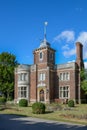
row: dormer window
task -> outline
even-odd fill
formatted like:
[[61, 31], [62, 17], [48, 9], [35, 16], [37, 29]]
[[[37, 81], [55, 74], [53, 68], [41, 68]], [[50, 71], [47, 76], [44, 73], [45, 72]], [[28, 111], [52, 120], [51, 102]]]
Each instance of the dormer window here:
[[43, 54], [44, 53], [40, 52], [39, 57], [40, 60], [44, 59], [43, 58]]

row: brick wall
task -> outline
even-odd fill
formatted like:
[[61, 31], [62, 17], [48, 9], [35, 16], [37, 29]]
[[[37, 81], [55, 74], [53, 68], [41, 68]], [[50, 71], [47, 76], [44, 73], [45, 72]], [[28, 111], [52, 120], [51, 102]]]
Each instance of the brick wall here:
[[[40, 48], [36, 50], [35, 50], [33, 54], [34, 54], [34, 64], [45, 63], [55, 64], [55, 50], [54, 50], [50, 48], [44, 47], [45, 48]], [[43, 54], [43, 59], [41, 61], [39, 57], [40, 57], [40, 52], [44, 53]], [[51, 52], [53, 54], [53, 58], [51, 60], [50, 57]]]
[[[62, 86], [69, 86], [70, 88], [70, 99], [75, 99], [76, 98], [75, 91], [76, 87], [75, 76], [75, 70], [71, 69], [67, 70], [64, 70], [60, 69], [62, 70], [57, 70], [56, 81], [56, 86], [57, 86], [55, 89], [58, 89], [57, 90], [58, 92], [59, 90], [59, 88], [57, 88], [58, 87]], [[66, 81], [60, 81], [59, 78], [59, 74], [61, 73], [65, 73], [66, 72], [70, 73], [70, 80]], [[56, 96], [58, 94], [57, 92]], [[58, 97], [59, 99], [59, 94]], [[58, 78], [58, 79], [57, 80], [57, 78]], [[55, 91], [56, 92], [56, 90]]]
[[30, 102], [36, 102], [37, 98], [37, 72], [36, 68], [31, 68], [30, 73]]

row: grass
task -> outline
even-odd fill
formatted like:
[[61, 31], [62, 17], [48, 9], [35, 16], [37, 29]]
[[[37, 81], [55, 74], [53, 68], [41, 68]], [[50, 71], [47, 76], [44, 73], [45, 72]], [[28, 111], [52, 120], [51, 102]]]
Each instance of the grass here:
[[[32, 108], [31, 106], [27, 107], [20, 107], [17, 105], [7, 105], [4, 107], [5, 106], [0, 106], [0, 108], [3, 108], [0, 110], [0, 114], [14, 114], [18, 115], [27, 116], [39, 118], [53, 120], [57, 121], [70, 122], [79, 124], [83, 124], [87, 125], [87, 104], [76, 105], [75, 107], [71, 108], [70, 108], [66, 105], [59, 105], [51, 104], [53, 105], [49, 105], [48, 104], [47, 109], [45, 114], [33, 114], [32, 112]], [[51, 108], [50, 112], [48, 108], [49, 107]], [[58, 111], [57, 108], [56, 111], [54, 108], [56, 108], [58, 107]], [[53, 111], [51, 110], [55, 110], [55, 111]]]

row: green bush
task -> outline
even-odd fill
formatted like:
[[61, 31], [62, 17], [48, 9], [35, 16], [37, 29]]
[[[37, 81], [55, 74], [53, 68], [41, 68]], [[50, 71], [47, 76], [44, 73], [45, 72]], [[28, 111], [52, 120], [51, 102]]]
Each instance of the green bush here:
[[4, 97], [0, 97], [0, 104], [5, 104], [6, 102], [6, 98]]
[[7, 101], [12, 101], [13, 99], [14, 98], [11, 97], [7, 98]]
[[32, 107], [32, 112], [35, 114], [44, 114], [45, 113], [45, 109], [46, 107], [44, 106], [46, 105], [40, 102], [37, 102], [33, 104]]
[[25, 99], [21, 99], [19, 102], [19, 106], [22, 107], [27, 107], [28, 105], [28, 101]]
[[69, 100], [68, 103], [69, 108], [70, 107], [74, 107], [74, 105], [75, 105], [73, 100]]

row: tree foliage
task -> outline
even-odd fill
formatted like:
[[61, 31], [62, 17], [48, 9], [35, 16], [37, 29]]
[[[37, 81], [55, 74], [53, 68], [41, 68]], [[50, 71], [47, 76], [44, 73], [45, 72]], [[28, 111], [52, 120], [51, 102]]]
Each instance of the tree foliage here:
[[4, 96], [9, 97], [11, 94], [12, 96], [12, 94], [14, 90], [14, 69], [17, 65], [18, 64], [16, 60], [16, 56], [12, 54], [7, 52], [4, 52], [0, 54], [0, 93], [1, 91]]
[[87, 93], [87, 70], [83, 69], [82, 69], [80, 73], [81, 79], [81, 87], [85, 92], [86, 95]]

